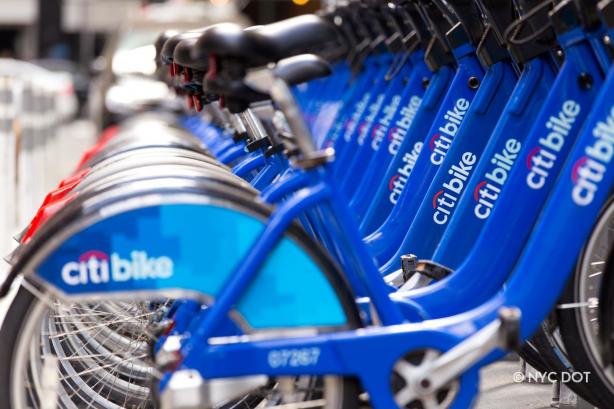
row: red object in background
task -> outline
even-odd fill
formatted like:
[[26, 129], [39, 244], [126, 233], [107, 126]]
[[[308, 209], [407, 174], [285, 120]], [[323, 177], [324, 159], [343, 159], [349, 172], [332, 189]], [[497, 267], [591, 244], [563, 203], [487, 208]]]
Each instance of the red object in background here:
[[44, 222], [50, 218], [54, 214], [70, 201], [74, 198], [74, 195], [69, 195], [67, 194], [61, 198], [40, 208], [32, 221], [29, 226], [26, 233], [22, 239], [21, 243], [27, 243]]
[[97, 143], [83, 154], [75, 172], [71, 175], [61, 181], [57, 188], [48, 193], [33, 219], [30, 223], [25, 235], [23, 237], [21, 243], [27, 243], [44, 222], [69, 202], [77, 196], [72, 191], [90, 171], [92, 168], [83, 168], [86, 163], [101, 150], [112, 138], [116, 136], [119, 130], [119, 126], [111, 126], [103, 131]]
[[107, 128], [103, 131], [98, 141], [94, 146], [84, 153], [77, 167], [77, 171], [81, 170], [85, 164], [107, 144], [112, 138], [116, 136], [119, 131], [119, 126], [115, 125]]
[[194, 96], [192, 97], [193, 103], [193, 105], [196, 112], [201, 112], [203, 107], [202, 106], [201, 102], [198, 96]]
[[191, 69], [187, 68], [183, 68], [183, 78], [184, 82], [189, 83], [191, 80], [192, 75], [191, 74]]
[[80, 183], [80, 180], [75, 180], [67, 184], [50, 192], [46, 197], [41, 206], [41, 208], [58, 201], [62, 199], [76, 186]]
[[171, 77], [173, 77], [177, 75], [179, 71], [179, 66], [173, 62], [172, 62], [169, 67], [169, 73]]
[[71, 184], [74, 181], [78, 181], [82, 179], [84, 177], [90, 172], [91, 168], [86, 168], [82, 170], [72, 174], [72, 175], [66, 178], [61, 181], [58, 187], [62, 187], [65, 185]]

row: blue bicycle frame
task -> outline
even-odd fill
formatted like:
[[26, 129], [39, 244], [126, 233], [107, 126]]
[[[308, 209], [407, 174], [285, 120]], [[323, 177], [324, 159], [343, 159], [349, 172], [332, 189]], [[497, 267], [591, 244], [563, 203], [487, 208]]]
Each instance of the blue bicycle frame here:
[[[428, 70], [424, 60], [424, 54], [421, 50], [410, 54], [409, 62], [412, 67], [410, 76], [406, 79], [406, 83], [402, 93], [396, 102], [392, 101], [393, 105], [383, 112], [373, 129], [374, 135], [369, 144], [372, 152], [364, 176], [358, 184], [357, 189], [350, 202], [350, 208], [357, 214], [359, 221], [370, 206], [373, 194], [384, 182], [383, 176], [402, 143], [407, 130], [411, 127], [414, 120], [417, 115], [425, 93], [425, 82], [430, 82], [432, 73]], [[396, 105], [396, 109], [392, 109]]]
[[[441, 351], [448, 351], [460, 345], [481, 330], [487, 332], [498, 326], [498, 311], [504, 306], [519, 308], [522, 312], [520, 331], [522, 339], [528, 337], [549, 311], [559, 295], [595, 220], [614, 185], [614, 169], [609, 165], [614, 152], [614, 100], [610, 91], [614, 83], [614, 69], [609, 75], [596, 100], [591, 114], [562, 171], [565, 176], [559, 180], [505, 289], [478, 308], [465, 314], [419, 324], [405, 324], [362, 330], [359, 336], [353, 331], [299, 338], [241, 342], [234, 344], [208, 346], [192, 353], [183, 362], [186, 367], [197, 367], [204, 378], [218, 378], [265, 373], [271, 376], [290, 376], [303, 374], [322, 375], [326, 374], [357, 375], [369, 393], [372, 405], [388, 409], [395, 406], [390, 390], [389, 377], [394, 365], [405, 353], [430, 348]], [[458, 377], [459, 389], [451, 408], [469, 408], [477, 390], [477, 364]], [[277, 361], [270, 359], [281, 351], [316, 350], [319, 358], [302, 365], [271, 365]], [[544, 237], [565, 237], [565, 241], [553, 245], [544, 241]], [[480, 364], [502, 356], [504, 351], [498, 350]], [[379, 354], [364, 354], [371, 350], [377, 350]], [[539, 302], [535, 302], [535, 294], [539, 294]]]
[[[559, 72], [518, 156], [521, 165], [513, 168], [499, 199], [476, 243], [457, 271], [445, 279], [424, 288], [410, 292], [411, 299], [420, 305], [427, 316], [438, 317], [448, 316], [477, 306], [497, 291], [507, 278], [527, 241], [540, 212], [582, 126], [591, 109], [602, 82], [600, 67], [588, 43], [586, 34], [579, 28], [558, 37], [568, 57]], [[577, 80], [584, 73], [591, 76], [594, 84], [584, 90]]]
[[385, 275], [397, 269], [398, 261], [403, 254], [413, 253], [422, 258], [430, 258], [437, 244], [444, 233], [448, 222], [453, 217], [456, 205], [462, 195], [475, 167], [480, 159], [483, 150], [517, 82], [517, 76], [513, 67], [509, 61], [501, 61], [489, 67], [478, 91], [457, 133], [418, 210], [404, 239], [396, 253], [386, 265], [382, 266], [381, 270]]
[[424, 140], [422, 149], [407, 180], [406, 185], [391, 213], [383, 224], [373, 233], [365, 239], [372, 253], [380, 263], [387, 262], [399, 248], [407, 230], [433, 178], [443, 161], [476, 93], [476, 90], [468, 86], [471, 78], [476, 78], [481, 81], [484, 73], [483, 69], [475, 56], [475, 51], [471, 45], [464, 44], [453, 51], [458, 65], [457, 70], [429, 132]]
[[375, 192], [367, 211], [362, 220], [360, 228], [363, 235], [367, 235], [381, 225], [385, 220], [398, 200], [406, 184], [409, 175], [415, 165], [423, 146], [423, 135], [427, 134], [441, 107], [454, 74], [454, 69], [446, 65], [434, 73], [422, 100], [410, 125], [408, 123], [412, 115], [402, 117], [395, 123], [394, 132], [391, 136], [392, 140], [388, 146], [388, 152], [392, 155], [392, 159], [383, 177], [379, 187]]
[[[352, 197], [357, 185], [360, 181], [361, 177], [365, 175], [364, 169], [366, 164], [372, 156], [373, 152], [372, 145], [372, 140], [378, 137], [379, 132], [385, 132], [386, 124], [394, 114], [397, 109], [404, 87], [404, 83], [412, 73], [414, 67], [410, 64], [404, 64], [393, 78], [389, 79], [385, 77], [382, 79], [381, 84], [384, 88], [382, 93], [376, 92], [372, 102], [369, 106], [362, 120], [358, 135], [356, 135], [357, 148], [348, 164], [341, 186], [347, 197]], [[388, 71], [395, 69], [394, 65], [390, 65]], [[388, 116], [388, 120], [384, 119]]]
[[520, 148], [525, 145], [526, 129], [530, 129], [536, 121], [537, 116], [552, 86], [555, 75], [555, 70], [548, 56], [541, 56], [526, 63], [518, 83], [483, 154], [484, 160], [479, 162], [467, 186], [467, 194], [462, 196], [455, 213], [432, 259], [453, 269], [457, 268], [467, 255], [492, 212], [513, 168], [520, 160]]

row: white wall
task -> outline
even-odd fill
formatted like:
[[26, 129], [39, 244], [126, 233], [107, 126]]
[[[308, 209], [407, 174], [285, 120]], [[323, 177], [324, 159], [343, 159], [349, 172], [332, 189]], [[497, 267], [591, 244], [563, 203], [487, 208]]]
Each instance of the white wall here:
[[35, 22], [38, 15], [38, 5], [37, 0], [0, 0], [0, 25], [29, 25]]

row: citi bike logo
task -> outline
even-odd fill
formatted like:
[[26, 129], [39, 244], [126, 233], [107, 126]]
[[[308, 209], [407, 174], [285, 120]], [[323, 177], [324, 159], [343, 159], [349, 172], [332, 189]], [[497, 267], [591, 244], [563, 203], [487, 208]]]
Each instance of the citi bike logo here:
[[423, 145], [423, 142], [416, 142], [411, 152], [406, 152], [402, 158], [402, 164], [388, 182], [388, 186], [390, 191], [389, 199], [392, 204], [396, 204], [400, 196], [407, 181], [409, 175], [415, 165]]
[[367, 92], [363, 96], [360, 101], [357, 102], [354, 112], [352, 114], [350, 119], [346, 125], [344, 136], [344, 138], [348, 143], [351, 137], [351, 136], [356, 129], [361, 116], [367, 108], [368, 101], [370, 98], [371, 94]]
[[[400, 118], [395, 123], [388, 133], [388, 150], [391, 155], [396, 155], [401, 144], [416, 115], [422, 101], [422, 99], [418, 96], [412, 96], [407, 106], [403, 107], [400, 112]], [[377, 143], [378, 147], [381, 141], [375, 141], [374, 139], [373, 144]]]
[[586, 206], [591, 203], [602, 179], [614, 152], [614, 107], [612, 107], [608, 116], [605, 121], [599, 121], [594, 128], [592, 134], [596, 138], [593, 143], [585, 148], [585, 155], [578, 160], [573, 167], [571, 177], [575, 186], [572, 190], [572, 198], [575, 203], [580, 206]]
[[129, 259], [123, 259], [116, 253], [112, 253], [110, 256], [103, 252], [94, 250], [82, 254], [77, 261], [68, 262], [62, 267], [61, 276], [64, 282], [70, 286], [85, 285], [89, 283], [98, 284], [112, 282], [123, 282], [144, 279], [165, 279], [173, 276], [173, 261], [167, 256], [156, 257], [149, 257], [145, 251], [132, 251]]
[[461, 160], [458, 164], [452, 165], [448, 172], [452, 177], [449, 181], [443, 184], [443, 189], [439, 190], [433, 197], [432, 204], [434, 210], [433, 217], [434, 222], [440, 225], [446, 224], [455, 207], [455, 206], [461, 195], [475, 163], [477, 159], [476, 155], [470, 152], [466, 152], [462, 154]]
[[511, 138], [506, 141], [503, 151], [499, 153], [495, 153], [490, 162], [493, 166], [490, 171], [485, 174], [484, 180], [478, 183], [473, 193], [474, 199], [477, 203], [474, 208], [474, 213], [477, 218], [482, 219], [487, 219], [490, 215], [495, 203], [498, 198], [502, 188], [506, 181], [521, 148], [521, 143], [515, 139]]
[[531, 189], [538, 190], [544, 186], [550, 171], [556, 162], [558, 154], [564, 145], [565, 140], [577, 118], [581, 108], [579, 104], [572, 100], [568, 100], [563, 103], [561, 111], [555, 116], [551, 116], [545, 125], [551, 132], [544, 138], [539, 138], [539, 145], [530, 151], [526, 161], [527, 167], [530, 171], [527, 176], [526, 182]]
[[359, 129], [359, 134], [357, 140], [359, 145], [363, 145], [364, 141], [368, 134], [368, 132], [376, 117], [379, 111], [384, 100], [385, 96], [384, 94], [379, 94], [376, 99], [373, 103], [369, 105], [367, 115], [364, 121]]
[[401, 97], [400, 95], [395, 95], [391, 100], [389, 104], [383, 109], [383, 115], [377, 125], [375, 125], [372, 131], [372, 138], [371, 146], [374, 151], [376, 151], [379, 149], [381, 142], [384, 138], [387, 131], [400, 103]]
[[452, 110], [448, 110], [444, 116], [444, 118], [447, 122], [439, 128], [439, 132], [432, 137], [429, 143], [429, 147], [432, 152], [430, 158], [432, 165], [441, 165], [451, 144], [468, 109], [470, 104], [468, 100], [464, 98], [460, 98], [456, 102]]

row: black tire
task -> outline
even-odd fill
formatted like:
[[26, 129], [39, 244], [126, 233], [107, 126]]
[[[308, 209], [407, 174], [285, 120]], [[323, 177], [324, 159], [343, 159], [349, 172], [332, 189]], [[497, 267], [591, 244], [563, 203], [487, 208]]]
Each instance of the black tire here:
[[543, 373], [549, 370], [548, 366], [541, 355], [539, 350], [533, 343], [531, 338], [524, 343], [518, 351], [519, 356], [527, 363], [538, 371]]
[[[0, 407], [5, 408], [11, 408], [10, 401], [12, 396], [10, 391], [11, 379], [11, 370], [13, 359], [13, 352], [16, 346], [16, 342], [20, 339], [19, 335], [21, 327], [22, 321], [14, 317], [25, 317], [32, 303], [33, 295], [24, 288], [20, 287], [6, 313], [5, 318], [0, 329], [0, 368]], [[3, 334], [16, 334], [13, 336], [6, 336]]]
[[[614, 210], [611, 198], [602, 211], [596, 223], [591, 237], [579, 257], [576, 269], [560, 301], [557, 314], [562, 339], [568, 358], [576, 372], [590, 372], [589, 381], [581, 385], [587, 391], [581, 394], [583, 398], [601, 408], [610, 408], [614, 399], [614, 367], [611, 362], [604, 362], [602, 358], [603, 354], [598, 325], [599, 305], [594, 303], [593, 298], [600, 296], [603, 276], [614, 274], [614, 270], [605, 268], [607, 259], [607, 264], [611, 265], [614, 248], [614, 237], [611, 233], [614, 228]], [[600, 265], [600, 272], [590, 273], [594, 265]]]
[[[540, 370], [540, 372], [554, 372], [558, 374], [559, 382], [563, 380], [563, 373], [571, 374], [578, 371], [573, 367], [568, 358], [566, 352], [557, 341], [553, 334], [557, 330], [558, 324], [552, 316], [541, 324], [539, 328], [531, 338], [532, 343], [538, 351], [542, 359], [546, 365], [546, 371]], [[565, 385], [574, 392], [592, 404], [597, 406], [597, 402], [592, 397], [592, 392], [586, 383], [572, 382], [565, 382]]]

